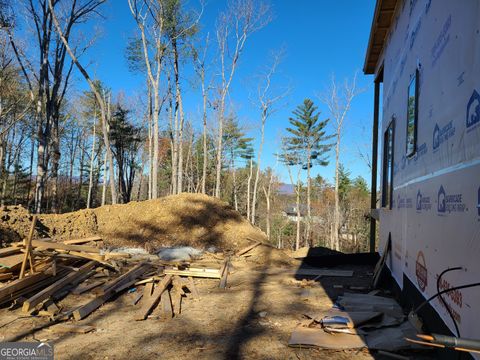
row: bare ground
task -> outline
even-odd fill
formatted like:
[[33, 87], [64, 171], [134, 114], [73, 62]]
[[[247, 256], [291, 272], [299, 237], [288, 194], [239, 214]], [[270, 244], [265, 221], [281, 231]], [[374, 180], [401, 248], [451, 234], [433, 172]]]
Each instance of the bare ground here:
[[[0, 333], [5, 337], [22, 334], [27, 341], [53, 341], [55, 348], [56, 359], [138, 359], [142, 358], [183, 359], [301, 359], [320, 358], [343, 359], [373, 359], [368, 350], [336, 351], [290, 348], [287, 344], [291, 333], [297, 325], [305, 321], [303, 314], [329, 309], [332, 305], [332, 284], [339, 283], [355, 285], [367, 285], [370, 280], [365, 267], [357, 267], [354, 278], [327, 278], [310, 289], [310, 297], [306, 302], [301, 296], [303, 289], [293, 276], [285, 273], [285, 269], [295, 269], [295, 266], [279, 267], [277, 261], [270, 262], [270, 257], [277, 258], [275, 248], [268, 251], [264, 249], [256, 252], [250, 259], [236, 258], [232, 262], [232, 267], [226, 291], [219, 289], [217, 280], [195, 280], [201, 299], [195, 300], [188, 296], [183, 301], [181, 314], [169, 320], [161, 320], [158, 316], [158, 309], [145, 321], [134, 321], [138, 305], [132, 305], [137, 292], [123, 294], [113, 301], [109, 302], [78, 323], [96, 326], [96, 331], [85, 334], [56, 334], [45, 318], [23, 317], [19, 310], [0, 309]], [[67, 309], [86, 302], [95, 295], [87, 293], [79, 296], [69, 295], [58, 304]], [[32, 333], [32, 328], [46, 327]], [[142, 291], [141, 285], [136, 291]]]

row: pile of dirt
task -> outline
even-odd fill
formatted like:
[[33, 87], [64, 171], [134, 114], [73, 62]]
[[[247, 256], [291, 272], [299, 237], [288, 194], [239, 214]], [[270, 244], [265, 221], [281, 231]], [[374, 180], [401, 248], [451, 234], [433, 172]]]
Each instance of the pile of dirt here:
[[[237, 250], [250, 244], [254, 241], [266, 242], [266, 235], [258, 228], [253, 226], [228, 204], [215, 198], [200, 194], [189, 194], [185, 193], [153, 200], [117, 205], [109, 205], [94, 209], [89, 209], [63, 214], [48, 214], [39, 216], [40, 228], [37, 237], [52, 237], [59, 240], [63, 239], [98, 235], [102, 236], [107, 246], [115, 247], [126, 246], [142, 246], [150, 251], [158, 247], [184, 245], [205, 249], [211, 247], [224, 250]], [[0, 211], [0, 234], [5, 241], [18, 241], [28, 234], [32, 216], [22, 207], [16, 206]]]

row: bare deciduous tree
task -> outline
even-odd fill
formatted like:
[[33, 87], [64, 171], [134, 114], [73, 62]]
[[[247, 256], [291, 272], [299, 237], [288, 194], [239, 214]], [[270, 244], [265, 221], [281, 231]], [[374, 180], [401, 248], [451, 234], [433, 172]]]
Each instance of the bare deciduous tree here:
[[[58, 34], [73, 62], [87, 82], [95, 96], [96, 100], [100, 107], [101, 112], [102, 128], [106, 152], [106, 156], [109, 162], [110, 182], [112, 199], [112, 203], [116, 205], [117, 199], [117, 194], [114, 181], [115, 177], [113, 165], [113, 159], [107, 129], [107, 109], [105, 100], [98, 88], [85, 69], [78, 60], [75, 54], [70, 47], [67, 39], [64, 34], [56, 16], [53, 7], [52, 0], [48, 0], [48, 5], [50, 9], [53, 23]], [[106, 1], [104, 0], [91, 0], [87, 2], [90, 3], [89, 12], [97, 11], [95, 10]]]
[[361, 92], [356, 85], [356, 80], [357, 74], [355, 74], [351, 83], [347, 78], [340, 88], [337, 84], [334, 76], [332, 76], [331, 83], [327, 91], [323, 94], [319, 95], [320, 100], [326, 104], [334, 121], [335, 131], [334, 135], [336, 140], [335, 143], [335, 204], [334, 209], [332, 242], [331, 247], [338, 251], [340, 248], [339, 234], [340, 228], [340, 211], [339, 188], [339, 171], [342, 133], [344, 124], [351, 107], [351, 104], [355, 96]]
[[[220, 198], [221, 183], [223, 126], [225, 113], [226, 98], [230, 88], [238, 63], [240, 57], [244, 49], [245, 43], [251, 34], [267, 25], [271, 21], [270, 8], [267, 4], [260, 1], [252, 0], [230, 0], [226, 11], [220, 14], [217, 24], [216, 34], [220, 56], [221, 68], [221, 79], [219, 87], [220, 93], [218, 116], [218, 133], [217, 142], [215, 196]], [[229, 55], [229, 49], [234, 49], [230, 57]]]
[[273, 60], [271, 65], [263, 77], [258, 87], [258, 100], [261, 116], [261, 137], [257, 157], [256, 171], [253, 189], [253, 195], [250, 220], [252, 224], [255, 224], [258, 189], [258, 185], [260, 173], [261, 158], [264, 144], [265, 132], [265, 126], [268, 118], [277, 110], [273, 108], [274, 104], [276, 103], [287, 95], [290, 89], [288, 89], [276, 95], [272, 95], [272, 89], [271, 82], [279, 64], [282, 56], [282, 51], [272, 54]]

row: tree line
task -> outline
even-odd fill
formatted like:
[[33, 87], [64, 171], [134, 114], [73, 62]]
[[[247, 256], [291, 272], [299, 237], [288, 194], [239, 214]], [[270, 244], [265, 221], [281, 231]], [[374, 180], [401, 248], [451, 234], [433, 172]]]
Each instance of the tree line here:
[[[279, 164], [268, 167], [263, 166], [266, 124], [288, 96], [291, 89], [279, 87], [278, 67], [282, 64], [283, 50], [273, 51], [264, 71], [259, 74], [257, 88], [252, 100], [257, 113], [258, 141], [247, 135], [251, 133], [240, 121], [230, 98], [232, 84], [238, 82], [237, 72], [252, 36], [273, 21], [272, 9], [267, 2], [252, 0], [229, 0], [217, 17], [214, 33], [202, 31], [203, 2], [195, 7], [183, 0], [125, 0], [137, 30], [128, 40], [124, 56], [130, 71], [144, 79], [144, 87], [137, 96], [113, 92], [100, 76], [93, 75], [84, 57], [94, 41], [94, 33], [83, 33], [82, 25], [103, 22], [102, 11], [106, 0], [0, 0], [0, 198], [2, 206], [21, 204], [36, 213], [47, 212], [58, 213], [137, 200], [155, 199], [162, 196], [187, 192], [208, 194], [227, 201], [253, 224], [260, 225], [276, 246], [297, 248], [301, 246], [324, 245], [340, 250], [353, 244], [360, 248], [365, 240], [365, 217], [368, 212], [368, 189], [363, 178], [352, 179], [340, 163], [342, 129], [353, 99], [358, 92], [354, 80], [338, 86], [333, 78], [327, 92], [317, 97], [328, 108], [331, 119], [323, 118], [312, 100], [308, 98], [293, 111], [276, 157]], [[200, 89], [199, 115], [187, 115], [184, 108], [185, 89], [194, 85]], [[321, 177], [311, 178], [311, 167], [328, 165], [333, 150], [335, 165], [334, 183], [330, 185]], [[282, 193], [277, 166], [286, 167], [293, 190]], [[89, 90], [80, 91], [74, 75], [81, 75]], [[293, 221], [284, 210], [293, 204], [297, 215]]]

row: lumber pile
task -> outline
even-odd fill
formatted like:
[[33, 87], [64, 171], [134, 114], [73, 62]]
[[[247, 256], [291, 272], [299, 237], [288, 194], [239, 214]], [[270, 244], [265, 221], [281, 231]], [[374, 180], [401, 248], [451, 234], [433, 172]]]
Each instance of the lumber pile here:
[[[60, 314], [61, 310], [55, 302], [73, 292], [82, 294], [100, 288], [105, 301], [115, 294], [126, 289], [139, 279], [146, 271], [150, 270], [150, 265], [143, 263], [135, 266], [130, 270], [123, 271], [120, 267], [118, 261], [127, 259], [130, 255], [117, 253], [105, 253], [98, 247], [89, 244], [101, 244], [101, 237], [97, 236], [83, 239], [71, 239], [60, 242], [56, 242], [51, 239], [33, 239], [37, 222], [37, 217], [33, 216], [29, 235], [21, 242], [12, 244], [8, 247], [0, 249], [0, 306], [10, 304], [15, 307], [21, 307], [21, 311], [26, 314], [35, 314], [48, 316], [52, 318]], [[67, 318], [72, 315], [81, 319], [103, 303], [97, 300], [98, 306], [94, 306], [87, 304], [81, 308], [69, 311]], [[92, 284], [88, 278], [95, 278], [99, 275], [104, 276], [110, 276], [112, 269], [123, 274], [108, 282], [95, 280]]]
[[[71, 319], [78, 321], [86, 318], [107, 302], [115, 299], [123, 293], [129, 292], [136, 295], [133, 303], [134, 319], [140, 321], [149, 318], [169, 319], [180, 314], [182, 310], [182, 302], [188, 296], [195, 300], [200, 297], [194, 279], [217, 280], [220, 288], [226, 289], [230, 263], [228, 255], [218, 267], [195, 265], [188, 263], [154, 262], [150, 259], [130, 259], [129, 254], [106, 252], [101, 248], [102, 238], [97, 236], [81, 239], [71, 239], [60, 241], [53, 239], [34, 239], [37, 222], [36, 216], [33, 216], [30, 232], [22, 242], [13, 243], [8, 247], [0, 249], [0, 306], [10, 305], [13, 309], [18, 308], [22, 315], [45, 316], [55, 323]], [[93, 330], [91, 327], [71, 325], [55, 326], [57, 332], [85, 333]], [[68, 296], [74, 297], [74, 306], [69, 309], [71, 302], [61, 300]]]

